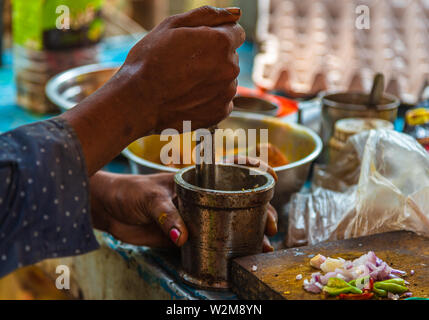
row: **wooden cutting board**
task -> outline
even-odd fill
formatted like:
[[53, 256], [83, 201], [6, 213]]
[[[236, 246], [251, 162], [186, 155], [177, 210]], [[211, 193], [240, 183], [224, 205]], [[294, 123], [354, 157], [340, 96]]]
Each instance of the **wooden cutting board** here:
[[[239, 258], [235, 259], [232, 263], [231, 277], [232, 281], [232, 289], [241, 299], [320, 299], [322, 295], [306, 292], [303, 288], [303, 282], [305, 278], [310, 279], [311, 274], [318, 271], [309, 265], [310, 258], [318, 253], [334, 258], [341, 257], [347, 260], [354, 259], [369, 251], [374, 251], [377, 256], [393, 267], [408, 272], [406, 280], [410, 282], [409, 287], [415, 297], [424, 297], [429, 298], [429, 238], [421, 237], [411, 232], [400, 231], [380, 234], [366, 237], [322, 243], [316, 245], [289, 249]], [[303, 278], [296, 281], [297, 274], [302, 274]], [[410, 270], [415, 270], [415, 274], [410, 276]], [[257, 267], [257, 271], [252, 271], [253, 266]]]

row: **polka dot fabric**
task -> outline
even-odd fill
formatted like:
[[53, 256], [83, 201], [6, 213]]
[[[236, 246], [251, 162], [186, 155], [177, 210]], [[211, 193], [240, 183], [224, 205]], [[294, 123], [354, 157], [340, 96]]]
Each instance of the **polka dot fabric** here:
[[99, 247], [92, 230], [90, 218], [89, 184], [86, 167], [79, 140], [71, 127], [63, 120], [58, 117], [28, 125], [0, 135], [0, 278], [20, 267], [38, 262], [44, 259], [85, 253]]

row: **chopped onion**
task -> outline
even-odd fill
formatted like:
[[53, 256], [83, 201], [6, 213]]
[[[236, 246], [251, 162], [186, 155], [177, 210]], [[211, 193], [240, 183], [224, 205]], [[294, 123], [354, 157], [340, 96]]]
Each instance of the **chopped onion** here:
[[406, 272], [401, 270], [395, 269], [391, 269], [391, 273], [402, 276], [406, 275]]
[[314, 293], [319, 293], [321, 292], [323, 287], [319, 286], [318, 283], [314, 282], [313, 283], [314, 279], [313, 277], [309, 282], [306, 278], [304, 281], [303, 284], [305, 290]]
[[[399, 275], [407, 275], [404, 271], [391, 268], [388, 264], [381, 259], [377, 257], [373, 251], [369, 251], [369, 252], [352, 261], [347, 261], [341, 258], [335, 259], [318, 255], [311, 259], [312, 266], [319, 266], [321, 270], [325, 272], [324, 275], [319, 272], [313, 273], [310, 280], [304, 279], [304, 289], [308, 291], [318, 293], [322, 290], [323, 286], [327, 284], [329, 279], [335, 277], [342, 279], [347, 282], [361, 278], [364, 278], [362, 283], [357, 282], [356, 286], [361, 289], [370, 289], [370, 277], [375, 281], [381, 281], [393, 278], [399, 278]], [[411, 274], [413, 274], [415, 270], [412, 270]], [[396, 294], [391, 296], [395, 298]], [[324, 261], [319, 265], [318, 263]]]
[[397, 300], [399, 299], [399, 295], [391, 293], [392, 292], [388, 292], [387, 297], [392, 300]]

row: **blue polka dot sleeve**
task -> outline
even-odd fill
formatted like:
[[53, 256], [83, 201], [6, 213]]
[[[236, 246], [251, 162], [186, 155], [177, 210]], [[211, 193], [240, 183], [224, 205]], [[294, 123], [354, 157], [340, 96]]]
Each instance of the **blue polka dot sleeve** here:
[[73, 129], [63, 120], [57, 117], [49, 120], [28, 125], [0, 135], [0, 278], [17, 268], [35, 263], [44, 259], [85, 253], [99, 247], [93, 232], [90, 219], [89, 182], [85, 162], [80, 143]]

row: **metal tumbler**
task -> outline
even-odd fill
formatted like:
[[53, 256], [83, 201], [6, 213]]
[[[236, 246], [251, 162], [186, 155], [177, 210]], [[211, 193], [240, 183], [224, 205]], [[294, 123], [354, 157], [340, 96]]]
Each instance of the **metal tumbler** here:
[[182, 271], [182, 279], [189, 284], [199, 288], [220, 289], [229, 289], [229, 278], [230, 262], [232, 258], [260, 253], [262, 248], [265, 227], [267, 216], [267, 205], [273, 196], [275, 182], [272, 176], [268, 173], [233, 164], [217, 164], [216, 171], [218, 178], [216, 184], [216, 190], [200, 188], [196, 180], [195, 167], [185, 168], [176, 173], [175, 178], [176, 189], [178, 197], [179, 211], [188, 229], [189, 235], [188, 240], [181, 249]]

